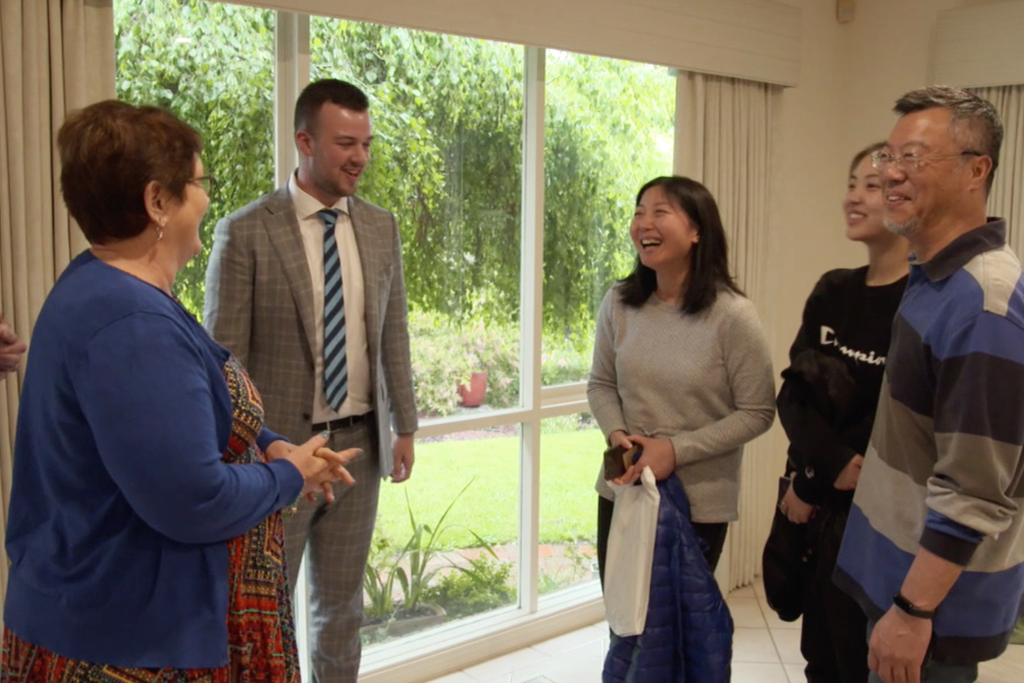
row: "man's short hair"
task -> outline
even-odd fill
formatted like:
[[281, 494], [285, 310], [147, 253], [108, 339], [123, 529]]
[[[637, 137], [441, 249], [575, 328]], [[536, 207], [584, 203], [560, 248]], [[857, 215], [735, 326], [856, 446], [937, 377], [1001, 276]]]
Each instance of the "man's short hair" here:
[[322, 106], [328, 102], [356, 112], [366, 112], [369, 107], [369, 101], [365, 93], [356, 86], [348, 82], [335, 79], [323, 79], [311, 83], [305, 87], [296, 102], [294, 121], [295, 132], [305, 130], [311, 134], [315, 133], [318, 115]]
[[945, 85], [933, 85], [908, 92], [895, 103], [894, 112], [902, 116], [916, 112], [934, 108], [948, 109], [952, 113], [951, 134], [964, 151], [973, 151], [991, 157], [992, 167], [986, 182], [986, 194], [990, 191], [998, 164], [1003, 135], [1003, 126], [996, 110], [990, 102], [968, 91]]

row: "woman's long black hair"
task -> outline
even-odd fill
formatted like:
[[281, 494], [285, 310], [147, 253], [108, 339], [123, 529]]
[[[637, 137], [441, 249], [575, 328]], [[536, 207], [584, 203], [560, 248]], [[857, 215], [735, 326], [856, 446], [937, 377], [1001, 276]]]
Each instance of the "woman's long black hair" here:
[[[689, 275], [683, 285], [682, 314], [695, 314], [709, 307], [715, 302], [719, 288], [723, 287], [738, 294], [743, 294], [729, 273], [726, 237], [716, 202], [705, 186], [698, 182], [682, 176], [661, 176], [653, 179], [641, 186], [635, 203], [639, 204], [645, 192], [653, 187], [661, 187], [670, 202], [684, 211], [699, 234], [699, 240], [691, 247]], [[640, 308], [657, 289], [656, 272], [642, 264], [638, 255], [632, 272], [620, 282], [620, 295], [623, 303], [634, 308]]]

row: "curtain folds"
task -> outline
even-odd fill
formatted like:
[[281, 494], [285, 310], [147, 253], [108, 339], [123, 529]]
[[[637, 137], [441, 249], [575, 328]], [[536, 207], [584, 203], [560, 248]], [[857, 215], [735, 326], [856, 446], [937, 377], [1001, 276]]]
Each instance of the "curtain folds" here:
[[[766, 337], [773, 340], [767, 255], [773, 226], [773, 180], [771, 172], [780, 143], [781, 86], [680, 71], [677, 86], [675, 172], [703, 182], [716, 197], [728, 238], [730, 265], [738, 283], [759, 310]], [[783, 468], [783, 458], [773, 451], [773, 440], [770, 432], [746, 446], [741, 471], [739, 520], [730, 526], [727, 548], [719, 568], [719, 581], [726, 590], [751, 583], [760, 572], [761, 554], [769, 529], [777, 494], [777, 479]]]
[[[54, 136], [67, 112], [115, 95], [115, 74], [112, 0], [0, 0], [0, 249], [0, 312], [31, 348], [31, 331], [40, 308], [55, 279], [72, 258], [88, 245], [70, 218], [59, 194], [58, 162]], [[11, 483], [11, 464], [21, 371], [0, 381], [0, 551], [1, 555]], [[7, 582], [6, 555], [0, 556], [0, 613]]]
[[1008, 242], [1020, 259], [1024, 260], [1024, 84], [970, 89], [974, 93], [992, 103], [998, 111], [1004, 125], [1004, 138], [1001, 150], [999, 167], [996, 172], [993, 186], [988, 199], [988, 215], [1006, 218], [1008, 228]]

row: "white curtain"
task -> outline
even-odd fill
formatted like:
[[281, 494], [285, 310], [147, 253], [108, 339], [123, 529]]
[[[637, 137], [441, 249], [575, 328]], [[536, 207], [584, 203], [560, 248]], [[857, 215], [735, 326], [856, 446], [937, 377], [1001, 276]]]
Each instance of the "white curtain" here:
[[[59, 194], [59, 169], [54, 137], [66, 113], [95, 101], [114, 97], [114, 45], [112, 0], [0, 0], [0, 80], [3, 90], [0, 100], [0, 312], [20, 337], [31, 345], [31, 332], [41, 306], [56, 278], [73, 256], [86, 247], [84, 239], [70, 219]], [[11, 482], [12, 454], [21, 375], [21, 370], [0, 381], [0, 614], [7, 583], [7, 560], [2, 550]]]
[[1008, 242], [1020, 258], [1024, 261], [1024, 84], [970, 89], [976, 94], [992, 103], [1002, 118], [1004, 129], [1004, 138], [1001, 150], [999, 167], [996, 172], [993, 186], [988, 199], [988, 215], [1006, 218], [1008, 227]]
[[[772, 171], [780, 134], [779, 125], [782, 87], [762, 83], [684, 72], [679, 72], [677, 87], [675, 171], [705, 184], [716, 198], [727, 234], [731, 269], [739, 284], [761, 313], [761, 321], [768, 339], [774, 338], [769, 315], [767, 277], [768, 243], [772, 230]], [[739, 520], [731, 525], [719, 577], [726, 590], [751, 583], [760, 570], [761, 552], [769, 530], [777, 494], [777, 479], [783, 468], [784, 456], [773, 452], [771, 432], [746, 445], [741, 471]]]

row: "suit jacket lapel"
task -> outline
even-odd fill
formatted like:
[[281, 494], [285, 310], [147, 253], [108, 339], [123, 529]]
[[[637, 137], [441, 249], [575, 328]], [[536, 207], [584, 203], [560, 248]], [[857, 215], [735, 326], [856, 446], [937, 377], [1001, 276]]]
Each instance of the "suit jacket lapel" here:
[[270, 242], [277, 254], [296, 305], [312, 356], [316, 352], [316, 330], [311, 278], [304, 246], [294, 207], [286, 185], [273, 193], [265, 204], [266, 213], [264, 223]]

